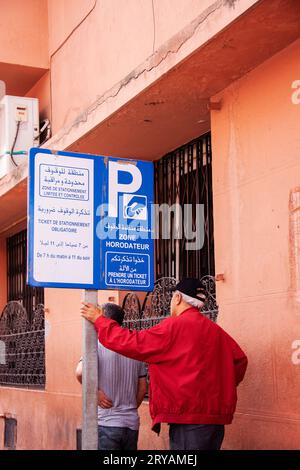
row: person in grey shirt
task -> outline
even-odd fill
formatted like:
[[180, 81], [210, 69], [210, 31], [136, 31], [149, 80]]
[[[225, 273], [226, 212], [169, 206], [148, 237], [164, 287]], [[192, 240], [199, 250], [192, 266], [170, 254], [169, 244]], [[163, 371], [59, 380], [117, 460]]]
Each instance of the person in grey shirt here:
[[[137, 450], [138, 433], [140, 424], [138, 412], [137, 410], [143, 400], [147, 390], [147, 373], [145, 364], [135, 360], [131, 359], [109, 350], [98, 342], [98, 417], [99, 443], [99, 449], [104, 450]], [[103, 304], [104, 315], [116, 321], [121, 325], [123, 323], [124, 313], [123, 309], [117, 305], [112, 303]], [[80, 360], [76, 370], [76, 376], [81, 384], [82, 378], [82, 360]]]

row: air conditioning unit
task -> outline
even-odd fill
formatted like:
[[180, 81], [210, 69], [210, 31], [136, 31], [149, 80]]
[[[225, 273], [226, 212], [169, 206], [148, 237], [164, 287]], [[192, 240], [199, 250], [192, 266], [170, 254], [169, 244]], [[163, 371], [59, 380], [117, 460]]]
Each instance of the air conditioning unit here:
[[30, 98], [5, 95], [0, 102], [0, 179], [4, 176], [18, 166], [27, 159], [29, 148], [39, 145], [39, 106], [37, 98]]

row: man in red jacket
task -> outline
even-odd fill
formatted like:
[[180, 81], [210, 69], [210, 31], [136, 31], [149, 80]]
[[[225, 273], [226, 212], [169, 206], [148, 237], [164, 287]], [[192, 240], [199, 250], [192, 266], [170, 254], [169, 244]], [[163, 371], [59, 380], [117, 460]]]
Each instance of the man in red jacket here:
[[220, 450], [224, 435], [224, 425], [232, 423], [237, 401], [237, 386], [243, 379], [247, 366], [247, 358], [239, 346], [224, 330], [200, 313], [205, 299], [200, 281], [188, 277], [177, 284], [171, 303], [171, 316], [152, 328], [140, 331], [132, 331], [122, 328], [114, 321], [103, 316], [102, 309], [91, 304], [84, 304], [81, 310], [82, 316], [93, 323], [98, 333], [99, 341], [107, 348], [131, 358], [148, 363], [150, 376], [149, 405], [154, 430], [158, 431], [162, 422], [170, 424], [170, 450]]

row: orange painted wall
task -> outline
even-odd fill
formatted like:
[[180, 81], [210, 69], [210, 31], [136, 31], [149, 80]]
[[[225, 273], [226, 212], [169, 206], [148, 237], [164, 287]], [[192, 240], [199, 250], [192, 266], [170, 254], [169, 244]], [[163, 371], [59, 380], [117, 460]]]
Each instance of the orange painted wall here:
[[216, 273], [225, 273], [225, 281], [217, 284], [217, 294], [220, 307], [220, 324], [232, 334], [245, 349], [249, 357], [249, 367], [245, 382], [240, 386], [238, 412], [233, 425], [229, 427], [225, 447], [248, 449], [299, 449], [300, 435], [300, 366], [292, 363], [292, 342], [300, 337], [300, 304], [296, 302], [293, 287], [293, 260], [290, 256], [291, 251], [290, 216], [289, 208], [290, 192], [300, 185], [300, 106], [292, 103], [292, 84], [300, 75], [300, 41], [297, 41], [215, 97], [222, 100], [222, 110], [212, 112], [213, 181], [216, 261]]
[[46, 72], [38, 81], [28, 92], [25, 96], [30, 97], [39, 98], [39, 113], [40, 121], [47, 118], [51, 120], [51, 108], [50, 85], [50, 72]]
[[51, 56], [62, 44], [77, 26], [91, 11], [96, 3], [95, 0], [47, 0], [47, 8], [49, 20], [49, 55]]
[[47, 5], [47, 0], [16, 0], [0, 0], [0, 63], [16, 64], [25, 66], [47, 68], [48, 64], [48, 28]]
[[202, 1], [192, 0], [113, 0], [86, 1], [83, 9], [81, 0], [48, 0], [49, 24], [49, 48], [51, 57], [53, 114], [53, 134], [77, 118], [83, 110], [129, 74], [167, 40], [177, 33], [205, 10], [213, 1], [209, 0]]

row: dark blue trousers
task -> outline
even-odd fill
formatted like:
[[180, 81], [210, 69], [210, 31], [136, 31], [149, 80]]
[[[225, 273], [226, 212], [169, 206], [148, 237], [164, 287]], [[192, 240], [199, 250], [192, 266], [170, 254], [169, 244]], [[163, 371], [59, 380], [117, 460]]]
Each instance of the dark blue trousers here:
[[170, 424], [169, 434], [170, 440], [170, 450], [220, 450], [224, 436], [224, 425], [204, 425], [182, 424]]
[[118, 427], [98, 426], [98, 450], [137, 450], [138, 436], [139, 432], [125, 427]]

